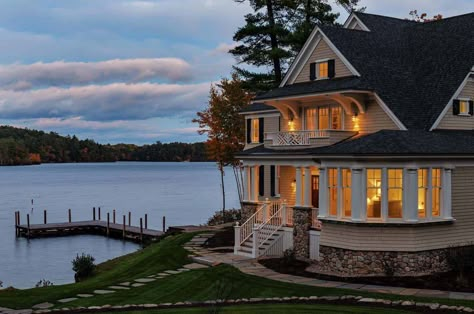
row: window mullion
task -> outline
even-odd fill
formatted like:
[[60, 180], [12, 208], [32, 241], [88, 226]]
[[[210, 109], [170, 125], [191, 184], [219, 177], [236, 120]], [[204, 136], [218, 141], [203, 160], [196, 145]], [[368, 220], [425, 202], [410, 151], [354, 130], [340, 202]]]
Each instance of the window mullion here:
[[387, 221], [388, 217], [388, 179], [387, 168], [383, 168], [382, 171], [381, 195], [382, 202], [381, 203], [382, 210], [381, 216], [383, 221]]

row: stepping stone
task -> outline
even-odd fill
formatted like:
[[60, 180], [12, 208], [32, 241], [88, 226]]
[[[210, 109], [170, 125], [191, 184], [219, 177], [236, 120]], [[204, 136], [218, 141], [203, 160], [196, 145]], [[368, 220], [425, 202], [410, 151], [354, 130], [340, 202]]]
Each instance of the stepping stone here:
[[186, 269], [190, 270], [195, 269], [199, 269], [208, 268], [209, 266], [201, 264], [196, 263], [192, 263], [190, 264], [189, 264], [182, 266]]
[[89, 298], [95, 296], [92, 294], [78, 294], [77, 297], [84, 298]]
[[75, 297], [70, 297], [72, 298], [67, 298], [58, 300], [59, 303], [68, 303], [79, 299]]
[[151, 282], [156, 281], [156, 279], [148, 278], [141, 278], [139, 279], [135, 279], [135, 282], [142, 283], [147, 283]]
[[147, 278], [155, 278], [155, 275], [149, 275], [151, 276], [147, 276]]
[[94, 294], [98, 294], [101, 295], [115, 293], [115, 291], [107, 290], [94, 290]]
[[142, 283], [135, 283], [130, 286], [135, 287], [140, 287], [146, 285]]
[[171, 275], [177, 274], [180, 272], [173, 270], [169, 270], [165, 271], [165, 272]]
[[117, 290], [127, 290], [131, 289], [129, 287], [121, 286], [110, 286], [107, 288]]
[[119, 283], [119, 285], [124, 286], [130, 286], [131, 282], [122, 282], [124, 283]]
[[[48, 309], [54, 306], [54, 304], [46, 302], [44, 303], [38, 304], [33, 306], [32, 308], [35, 309]], [[0, 312], [2, 312], [2, 310], [0, 307]]]
[[163, 272], [161, 273], [159, 273], [158, 276], [160, 276], [165, 277], [170, 275], [170, 274]]
[[176, 271], [183, 272], [190, 271], [190, 269], [184, 268], [180, 268]]

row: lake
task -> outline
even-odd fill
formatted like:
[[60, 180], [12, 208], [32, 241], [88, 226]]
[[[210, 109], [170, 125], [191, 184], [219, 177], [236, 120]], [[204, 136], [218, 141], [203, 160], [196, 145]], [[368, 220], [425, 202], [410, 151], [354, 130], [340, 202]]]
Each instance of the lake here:
[[[39, 280], [46, 279], [57, 285], [74, 282], [71, 260], [77, 255], [83, 252], [93, 255], [98, 263], [138, 250], [139, 246], [133, 243], [96, 236], [77, 236], [26, 240], [22, 238], [15, 239], [14, 228], [14, 211], [21, 210], [22, 223], [26, 222], [26, 213], [30, 214], [31, 223], [43, 223], [43, 209], [48, 210], [48, 222], [65, 222], [68, 218], [68, 207], [72, 210], [72, 220], [92, 220], [92, 207], [101, 207], [103, 220], [107, 212], [117, 211], [117, 220], [121, 221], [123, 215], [132, 212], [132, 225], [138, 225], [140, 217], [147, 213], [149, 228], [161, 230], [162, 217], [166, 216], [167, 225], [204, 224], [213, 213], [221, 208], [220, 179], [215, 163], [163, 163], [122, 162], [118, 163], [66, 164], [47, 164], [36, 166], [0, 167], [0, 281], [3, 281], [3, 287], [12, 286], [19, 288], [33, 287]], [[239, 204], [233, 173], [230, 168], [225, 175], [227, 208], [237, 208]]]

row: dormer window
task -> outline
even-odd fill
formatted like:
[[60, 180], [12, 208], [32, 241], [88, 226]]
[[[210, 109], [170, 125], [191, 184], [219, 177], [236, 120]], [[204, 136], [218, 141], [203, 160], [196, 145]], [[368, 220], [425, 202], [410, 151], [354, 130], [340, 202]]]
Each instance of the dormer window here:
[[454, 100], [453, 101], [453, 115], [464, 116], [472, 116], [474, 113], [474, 105], [472, 100], [466, 99], [456, 99]]
[[323, 60], [317, 60], [316, 62], [310, 63], [310, 80], [318, 80], [329, 79], [335, 77], [335, 60], [333, 59], [327, 59]]

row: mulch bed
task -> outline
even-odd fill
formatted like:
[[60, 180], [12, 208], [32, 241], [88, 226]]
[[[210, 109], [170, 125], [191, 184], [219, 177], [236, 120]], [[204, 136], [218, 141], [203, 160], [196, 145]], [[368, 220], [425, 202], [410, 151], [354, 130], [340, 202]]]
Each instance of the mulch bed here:
[[416, 277], [412, 276], [372, 277], [342, 277], [313, 273], [305, 270], [310, 264], [306, 262], [297, 260], [288, 262], [282, 258], [259, 259], [259, 263], [268, 268], [280, 273], [300, 276], [318, 279], [322, 280], [339, 281], [351, 283], [377, 285], [392, 286], [410, 288], [424, 289], [445, 290], [463, 292], [474, 292], [474, 273], [466, 274], [465, 282], [468, 283], [467, 286], [461, 287], [457, 284], [456, 273], [452, 272], [441, 273]]

